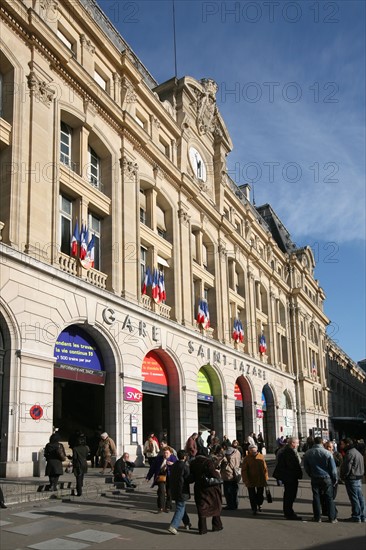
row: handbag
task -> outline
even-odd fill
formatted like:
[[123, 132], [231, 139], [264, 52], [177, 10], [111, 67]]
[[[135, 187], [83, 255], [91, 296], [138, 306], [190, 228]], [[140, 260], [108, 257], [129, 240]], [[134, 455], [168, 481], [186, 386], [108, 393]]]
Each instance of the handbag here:
[[157, 476], [156, 481], [158, 483], [165, 483], [166, 481], [166, 475], [161, 474]]
[[203, 488], [207, 488], [220, 485], [223, 484], [223, 480], [221, 478], [211, 477], [205, 474], [203, 474], [201, 478], [201, 484]]
[[272, 503], [273, 501], [272, 496], [270, 490], [268, 486], [267, 485], [265, 490], [266, 494], [266, 499], [268, 503]]
[[59, 444], [56, 454], [57, 454], [57, 457], [60, 461], [64, 462], [66, 459], [67, 458], [65, 453], [64, 448], [62, 444]]
[[237, 482], [235, 483], [239, 483], [241, 479], [241, 472], [240, 468], [235, 468], [231, 466], [231, 467], [233, 471], [233, 479]]

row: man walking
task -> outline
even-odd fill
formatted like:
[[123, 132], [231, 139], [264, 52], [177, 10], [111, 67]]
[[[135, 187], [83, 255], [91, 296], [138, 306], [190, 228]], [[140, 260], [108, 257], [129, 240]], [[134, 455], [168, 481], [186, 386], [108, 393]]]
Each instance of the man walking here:
[[335, 463], [332, 454], [324, 448], [321, 437], [314, 437], [314, 446], [305, 453], [303, 460], [304, 462], [304, 469], [311, 479], [311, 484], [313, 496], [313, 522], [321, 522], [321, 494], [323, 496], [330, 523], [337, 523], [335, 504], [333, 498], [333, 488], [337, 481], [337, 472]]
[[230, 510], [236, 510], [238, 507], [238, 479], [240, 472], [241, 456], [239, 451], [233, 447], [230, 441], [226, 440], [222, 446], [225, 451], [225, 455], [221, 463], [221, 476], [224, 482], [223, 485], [226, 502], [226, 507], [223, 509]]
[[293, 509], [293, 504], [296, 498], [298, 489], [298, 483], [299, 479], [302, 479], [302, 470], [300, 464], [300, 458], [297, 451], [297, 448], [299, 444], [299, 439], [291, 436], [284, 447], [277, 452], [277, 463], [273, 475], [277, 480], [281, 480], [284, 485], [283, 510], [285, 518], [289, 520], [297, 520], [301, 522], [302, 518], [296, 514]]
[[186, 461], [188, 457], [186, 450], [179, 450], [177, 454], [178, 460], [171, 468], [170, 483], [171, 496], [174, 501], [175, 499], [176, 509], [170, 525], [168, 531], [173, 534], [176, 535], [181, 522], [183, 521], [184, 526], [188, 531], [190, 529], [191, 525], [186, 509], [186, 502], [190, 497], [189, 479], [190, 475], [190, 471]]
[[352, 516], [344, 521], [348, 521], [358, 523], [366, 523], [366, 515], [365, 502], [362, 490], [362, 478], [364, 474], [364, 459], [360, 452], [355, 448], [353, 440], [348, 437], [345, 441], [345, 449], [346, 453], [341, 466], [341, 479], [344, 480], [347, 492], [352, 508]]

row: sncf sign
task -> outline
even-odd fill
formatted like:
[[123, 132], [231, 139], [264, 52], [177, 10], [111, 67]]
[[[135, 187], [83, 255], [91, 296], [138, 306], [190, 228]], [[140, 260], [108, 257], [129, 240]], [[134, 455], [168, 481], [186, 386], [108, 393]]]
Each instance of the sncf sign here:
[[126, 386], [124, 388], [124, 400], [128, 401], [141, 402], [143, 398], [143, 396], [142, 392], [135, 388]]

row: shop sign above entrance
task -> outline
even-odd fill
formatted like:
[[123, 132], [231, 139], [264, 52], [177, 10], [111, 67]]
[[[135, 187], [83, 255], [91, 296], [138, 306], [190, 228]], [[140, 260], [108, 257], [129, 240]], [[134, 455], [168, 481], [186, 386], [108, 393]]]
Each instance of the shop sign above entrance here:
[[124, 400], [128, 401], [141, 402], [143, 398], [143, 395], [141, 391], [136, 388], [125, 386], [124, 389]]

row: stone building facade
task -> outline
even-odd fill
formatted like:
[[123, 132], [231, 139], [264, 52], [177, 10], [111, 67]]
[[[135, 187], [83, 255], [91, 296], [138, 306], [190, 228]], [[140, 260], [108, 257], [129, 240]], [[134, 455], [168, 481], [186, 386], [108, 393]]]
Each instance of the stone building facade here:
[[337, 432], [336, 428], [333, 424], [332, 419], [342, 417], [355, 418], [360, 415], [362, 409], [366, 409], [366, 374], [359, 364], [354, 361], [330, 338], [326, 337], [325, 344], [327, 381], [330, 389], [329, 398], [329, 417], [330, 415], [329, 429], [333, 434]]
[[[298, 248], [269, 204], [256, 209], [250, 202], [248, 186], [238, 188], [227, 174], [226, 159], [233, 145], [216, 103], [217, 84], [209, 79], [179, 78], [158, 84], [93, 0], [14, 0], [1, 3], [1, 106], [0, 129], [1, 191], [0, 221], [1, 237], [0, 359], [1, 363], [1, 476], [31, 475], [35, 455], [57, 428], [66, 442], [71, 432], [81, 428], [88, 436], [98, 429], [105, 430], [115, 439], [119, 454], [124, 449], [139, 456], [147, 431], [168, 432], [170, 443], [179, 448], [192, 432], [215, 428], [219, 435], [242, 439], [249, 431], [264, 432], [268, 450], [273, 450], [277, 436], [297, 434], [305, 438], [317, 423], [327, 428], [329, 387], [326, 375], [324, 293], [313, 275], [315, 263], [310, 247]], [[151, 280], [145, 293], [142, 289], [149, 269], [167, 295], [153, 298]], [[211, 326], [196, 322], [199, 304], [208, 306]], [[234, 320], [242, 322], [244, 340], [233, 341]], [[258, 348], [264, 336], [266, 348]]]

